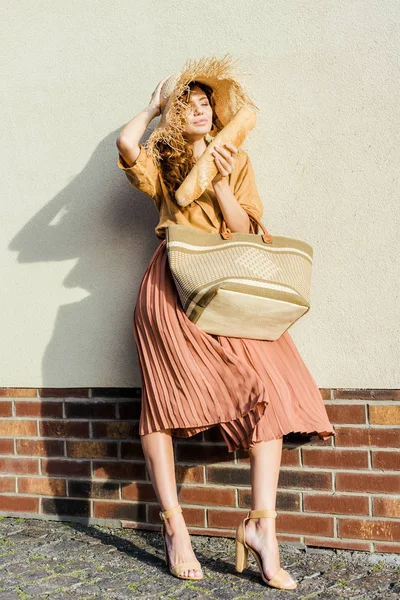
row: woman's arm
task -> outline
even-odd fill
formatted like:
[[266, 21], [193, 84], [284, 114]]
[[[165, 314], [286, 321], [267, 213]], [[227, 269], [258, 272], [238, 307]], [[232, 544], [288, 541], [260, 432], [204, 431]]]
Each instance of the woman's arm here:
[[223, 178], [213, 186], [227, 227], [233, 232], [249, 233], [250, 227], [250, 220], [248, 215], [244, 209], [240, 205], [235, 196], [230, 188], [228, 180]]
[[160, 94], [163, 84], [170, 75], [169, 75], [158, 83], [153, 93], [148, 106], [143, 110], [132, 118], [123, 129], [117, 139], [116, 144], [120, 154], [128, 166], [131, 167], [139, 156], [140, 151], [139, 142], [150, 122], [157, 116], [161, 114]]
[[139, 156], [140, 151], [139, 142], [149, 124], [155, 117], [159, 115], [159, 111], [156, 106], [155, 106], [150, 103], [147, 107], [131, 119], [125, 127], [124, 127], [116, 141], [117, 148], [128, 166], [131, 167]]
[[215, 145], [212, 153], [215, 162], [219, 171], [212, 181], [213, 186], [222, 214], [227, 226], [232, 232], [249, 233], [251, 223], [247, 212], [243, 209], [235, 195], [231, 190], [228, 177], [232, 172], [238, 150], [234, 144], [229, 142], [222, 145], [224, 146]]

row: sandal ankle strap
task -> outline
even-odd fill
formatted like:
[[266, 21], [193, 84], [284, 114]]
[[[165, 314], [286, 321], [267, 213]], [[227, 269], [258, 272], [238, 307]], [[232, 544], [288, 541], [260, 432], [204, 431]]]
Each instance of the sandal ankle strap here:
[[253, 518], [257, 519], [260, 518], [269, 517], [276, 518], [277, 514], [277, 511], [273, 509], [266, 509], [264, 510], [250, 510], [248, 513], [247, 518], [251, 519]]
[[170, 509], [168, 509], [164, 511], [160, 511], [159, 513], [161, 520], [164, 520], [170, 518], [172, 515], [177, 514], [182, 512], [182, 509], [180, 505], [177, 505], [177, 506]]

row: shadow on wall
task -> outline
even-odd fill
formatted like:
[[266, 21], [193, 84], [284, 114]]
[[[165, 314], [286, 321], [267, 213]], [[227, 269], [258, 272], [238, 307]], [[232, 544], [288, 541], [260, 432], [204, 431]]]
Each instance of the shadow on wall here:
[[[70, 271], [62, 282], [63, 287], [83, 291], [87, 294], [83, 299], [60, 305], [54, 325], [54, 331], [43, 356], [43, 387], [128, 387], [137, 385], [140, 380], [132, 327], [133, 310], [141, 279], [148, 262], [159, 243], [154, 231], [158, 218], [157, 210], [149, 197], [133, 188], [117, 165], [118, 151], [115, 144], [119, 131], [114, 131], [100, 143], [80, 174], [41, 209], [15, 236], [9, 246], [9, 250], [18, 253], [18, 262], [25, 263], [73, 261]], [[46, 281], [47, 290], [51, 283]]]

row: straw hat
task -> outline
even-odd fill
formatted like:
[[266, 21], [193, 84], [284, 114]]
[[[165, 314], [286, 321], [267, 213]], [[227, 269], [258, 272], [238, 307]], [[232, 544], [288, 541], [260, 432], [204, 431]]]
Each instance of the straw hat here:
[[213, 89], [214, 109], [216, 116], [215, 127], [209, 135], [213, 138], [233, 117], [244, 104], [259, 111], [259, 108], [249, 96], [240, 80], [241, 75], [248, 75], [248, 73], [239, 72], [236, 66], [237, 60], [228, 53], [219, 59], [215, 56], [187, 60], [182, 70], [178, 73], [169, 77], [163, 84], [160, 95], [161, 113], [160, 121], [144, 145], [148, 154], [159, 165], [161, 156], [158, 146], [159, 141], [178, 151], [183, 151], [186, 142], [182, 134], [186, 121], [186, 113], [188, 106], [180, 97], [184, 92], [190, 91], [189, 83], [194, 80], [208, 85]]

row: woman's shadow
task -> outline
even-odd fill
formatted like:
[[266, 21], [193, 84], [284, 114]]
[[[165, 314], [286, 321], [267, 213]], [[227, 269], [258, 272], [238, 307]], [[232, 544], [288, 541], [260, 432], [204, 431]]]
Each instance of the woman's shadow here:
[[[43, 355], [42, 372], [42, 387], [133, 387], [140, 379], [132, 330], [133, 309], [140, 281], [149, 259], [159, 243], [153, 231], [158, 221], [157, 212], [149, 197], [133, 188], [117, 165], [118, 151], [115, 144], [118, 133], [114, 132], [101, 142], [80, 173], [50, 201], [44, 200], [43, 206], [15, 236], [9, 246], [9, 251], [18, 253], [17, 260], [21, 263], [49, 263], [48, 275], [42, 288], [51, 293], [52, 262], [69, 261], [68, 272], [61, 284], [72, 292], [61, 291], [63, 297], [73, 296], [74, 300], [59, 306], [51, 338]], [[60, 290], [54, 289], [54, 299], [61, 297]]]
[[[134, 306], [143, 274], [152, 255], [160, 242], [153, 231], [158, 222], [157, 210], [149, 197], [133, 188], [117, 165], [118, 153], [116, 142], [119, 131], [113, 131], [100, 143], [80, 173], [49, 201], [44, 195], [42, 208], [19, 230], [8, 246], [9, 252], [15, 252], [19, 263], [48, 263], [48, 272], [42, 284], [43, 291], [52, 294], [56, 305], [60, 296], [74, 299], [58, 306], [51, 337], [43, 353], [41, 382], [35, 382], [43, 391], [40, 438], [44, 447], [42, 473], [48, 477], [46, 497], [42, 498], [42, 513], [56, 515], [80, 530], [85, 526], [90, 534], [109, 543], [112, 537], [89, 525], [91, 498], [118, 499], [117, 491], [119, 484], [114, 472], [107, 472], [107, 464], [120, 458], [118, 440], [106, 436], [96, 440], [92, 433], [90, 421], [96, 415], [93, 399], [72, 398], [64, 414], [53, 398], [58, 393], [52, 388], [125, 388], [140, 387], [140, 372], [132, 328]], [[52, 274], [51, 262], [67, 262], [67, 272], [61, 286]], [[92, 465], [104, 457], [102, 481], [92, 479]], [[127, 545], [116, 535], [114, 544], [121, 549]], [[48, 176], [48, 167], [43, 165], [43, 182]], [[110, 454], [101, 455], [106, 445], [110, 450]], [[27, 300], [26, 311], [35, 310]], [[130, 485], [128, 480], [120, 483], [122, 487]], [[154, 562], [154, 556], [148, 553], [149, 562]], [[76, 418], [69, 419], [68, 409]], [[107, 400], [108, 405], [113, 404], [112, 397]], [[62, 271], [58, 266], [56, 276]], [[52, 401], [45, 402], [47, 395]]]

